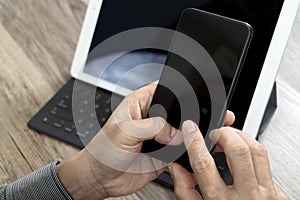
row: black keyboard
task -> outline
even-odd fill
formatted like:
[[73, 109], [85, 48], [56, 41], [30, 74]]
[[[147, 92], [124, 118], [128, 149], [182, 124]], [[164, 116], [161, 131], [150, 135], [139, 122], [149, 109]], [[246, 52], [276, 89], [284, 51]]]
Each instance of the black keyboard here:
[[[27, 126], [37, 131], [58, 139], [77, 147], [83, 148], [86, 143], [93, 138], [93, 137], [106, 122], [112, 113], [111, 100], [112, 93], [103, 89], [97, 88], [85, 83], [76, 81], [76, 90], [80, 92], [76, 101], [76, 122], [74, 119], [72, 106], [73, 98], [73, 87], [76, 80], [71, 79], [29, 122]], [[91, 106], [93, 106], [94, 112], [91, 112]], [[94, 102], [91, 101], [92, 98]]]

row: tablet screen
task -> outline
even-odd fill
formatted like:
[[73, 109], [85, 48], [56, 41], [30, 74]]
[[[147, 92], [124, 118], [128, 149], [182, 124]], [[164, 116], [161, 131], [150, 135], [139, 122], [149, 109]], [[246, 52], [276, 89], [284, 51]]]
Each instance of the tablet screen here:
[[[252, 43], [249, 49], [248, 54], [235, 91], [229, 108], [236, 114], [235, 128], [242, 128], [264, 62], [279, 16], [284, 0], [278, 0], [263, 1], [257, 0], [190, 0], [185, 1], [163, 0], [165, 1], [157, 0], [146, 1], [134, 0], [104, 0], [94, 34], [93, 40], [90, 48], [90, 52], [99, 44], [106, 39], [114, 35], [130, 29], [144, 27], [160, 27], [169, 28], [175, 30], [181, 13], [187, 8], [196, 8], [246, 22], [252, 26], [254, 31]], [[155, 63], [164, 64], [166, 59], [167, 52], [150, 49], [141, 49], [126, 54], [117, 59], [106, 69], [101, 78], [112, 83], [118, 83], [123, 74], [138, 65], [150, 63]], [[162, 69], [158, 64], [155, 68], [148, 69], [146, 64], [145, 67], [131, 73], [122, 83], [124, 83], [123, 87], [133, 90], [143, 85], [159, 79]], [[101, 66], [97, 65], [97, 57], [84, 67], [84, 72], [92, 75], [97, 76], [101, 70]]]

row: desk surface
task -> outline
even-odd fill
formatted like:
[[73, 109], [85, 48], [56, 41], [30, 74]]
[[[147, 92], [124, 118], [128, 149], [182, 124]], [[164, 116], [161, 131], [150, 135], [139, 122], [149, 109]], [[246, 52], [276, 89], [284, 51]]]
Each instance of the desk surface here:
[[[69, 71], [86, 8], [87, 0], [45, 0], [41, 1], [25, 0], [0, 0], [0, 7], [0, 128], [0, 185], [6, 184], [31, 172], [57, 159], [62, 161], [69, 158], [78, 152], [78, 149], [44, 135], [39, 134], [28, 129], [27, 122], [56, 92], [70, 77]], [[259, 139], [262, 144], [268, 148], [274, 180], [288, 195], [292, 200], [300, 197], [300, 157], [298, 153], [300, 149], [300, 81], [297, 81], [300, 77], [300, 12], [299, 10], [281, 65], [277, 79], [278, 85], [278, 108], [269, 125]], [[154, 183], [150, 183], [142, 190], [132, 195], [119, 199], [174, 199], [173, 192]]]

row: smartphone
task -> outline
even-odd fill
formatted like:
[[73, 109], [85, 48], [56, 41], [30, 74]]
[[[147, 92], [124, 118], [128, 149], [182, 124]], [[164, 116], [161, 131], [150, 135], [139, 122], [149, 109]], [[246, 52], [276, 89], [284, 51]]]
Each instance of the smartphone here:
[[[186, 43], [177, 42], [178, 34], [175, 34], [169, 53], [150, 107], [149, 117], [163, 116], [169, 124], [178, 129], [181, 129], [182, 123], [187, 120], [192, 120], [198, 125], [205, 140], [208, 148], [211, 152], [215, 146], [206, 135], [212, 130], [222, 126], [227, 109], [244, 62], [253, 33], [251, 26], [245, 22], [240, 21], [189, 7], [181, 15], [176, 31], [196, 42], [194, 46], [191, 42], [190, 49], [184, 47]], [[177, 162], [182, 165], [187, 169], [191, 171], [188, 157], [184, 144], [176, 146], [166, 145], [162, 145], [152, 140], [148, 140], [143, 143], [142, 152], [165, 162]], [[183, 52], [185, 56], [179, 55], [171, 48], [179, 48], [179, 52]], [[198, 45], [204, 49], [196, 51], [194, 47]], [[223, 99], [221, 93], [224, 92]], [[193, 65], [198, 62], [197, 66]]]

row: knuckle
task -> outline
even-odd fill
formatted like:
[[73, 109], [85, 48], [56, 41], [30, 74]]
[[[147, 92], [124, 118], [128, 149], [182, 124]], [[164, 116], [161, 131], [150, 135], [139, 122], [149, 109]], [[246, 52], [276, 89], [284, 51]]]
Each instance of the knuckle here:
[[151, 122], [153, 123], [152, 126], [157, 128], [158, 131], [167, 132], [165, 131], [170, 131], [170, 129], [171, 127], [167, 124], [165, 119], [161, 117], [154, 117], [156, 118], [152, 118]]
[[188, 195], [185, 194], [188, 193], [189, 195], [189, 192], [186, 192], [185, 189], [177, 187], [174, 188], [174, 193], [176, 197], [177, 200], [183, 200], [188, 199]]
[[273, 193], [272, 191], [269, 195], [268, 199], [274, 199], [274, 200], [278, 198], [278, 196], [275, 191]]
[[266, 199], [278, 199], [278, 198], [281, 200], [281, 197], [280, 199], [279, 196], [275, 190], [270, 190], [272, 191], [268, 191], [266, 197]]
[[205, 193], [205, 197], [208, 199], [220, 199], [220, 195], [218, 194], [220, 194], [218, 188], [214, 187], [206, 187], [204, 193]]
[[254, 144], [256, 145], [251, 145], [250, 147], [252, 155], [261, 157], [266, 158], [268, 157], [268, 153], [266, 149], [263, 145], [259, 144]]
[[232, 146], [231, 151], [230, 149], [230, 153], [236, 156], [245, 156], [250, 155], [250, 150], [249, 146], [245, 143], [246, 144], [240, 144]]
[[211, 157], [209, 156], [204, 156], [204, 157], [193, 159], [192, 163], [193, 169], [197, 174], [208, 173], [210, 173], [214, 166], [214, 163]]
[[236, 199], [238, 198], [233, 198], [233, 194], [228, 193], [231, 191], [226, 188], [225, 189], [223, 188], [219, 185], [214, 185], [216, 186], [206, 187], [204, 188], [202, 193], [206, 200], [207, 199], [222, 200]]
[[163, 117], [159, 116], [158, 116], [153, 119], [156, 119], [156, 123], [157, 121], [160, 125], [164, 125], [164, 126], [168, 125], [166, 122], [166, 121]]

